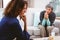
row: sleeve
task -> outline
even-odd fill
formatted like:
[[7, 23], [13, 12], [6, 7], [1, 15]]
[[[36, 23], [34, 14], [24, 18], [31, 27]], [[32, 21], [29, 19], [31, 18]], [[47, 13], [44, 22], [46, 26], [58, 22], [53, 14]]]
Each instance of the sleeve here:
[[41, 12], [40, 15], [40, 22], [42, 23], [44, 16], [43, 12]]
[[28, 32], [24, 30], [23, 32], [22, 29], [19, 23], [20, 22], [15, 22], [14, 25], [14, 33], [16, 36], [16, 40], [30, 40], [30, 36]]
[[15, 35], [17, 40], [23, 40], [23, 33], [20, 25], [19, 22], [17, 22], [13, 24], [14, 28], [14, 33]]
[[52, 26], [54, 22], [56, 17], [55, 13], [54, 12], [51, 16], [50, 23], [51, 21], [51, 24]]

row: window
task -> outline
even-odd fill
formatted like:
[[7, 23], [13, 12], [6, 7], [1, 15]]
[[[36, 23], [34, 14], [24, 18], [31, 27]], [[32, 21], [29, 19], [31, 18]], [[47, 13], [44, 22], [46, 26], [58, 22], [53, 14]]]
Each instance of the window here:
[[60, 0], [53, 0], [49, 3], [52, 4], [53, 8], [54, 8], [54, 12], [55, 12], [57, 17], [60, 17]]

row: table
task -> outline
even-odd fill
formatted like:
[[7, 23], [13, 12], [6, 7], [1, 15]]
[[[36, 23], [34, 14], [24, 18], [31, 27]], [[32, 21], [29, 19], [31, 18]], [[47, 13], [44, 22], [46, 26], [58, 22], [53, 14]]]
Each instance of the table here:
[[[45, 38], [33, 38], [33, 40], [48, 40], [48, 37], [43, 37]], [[54, 40], [60, 40], [60, 36], [54, 36]]]

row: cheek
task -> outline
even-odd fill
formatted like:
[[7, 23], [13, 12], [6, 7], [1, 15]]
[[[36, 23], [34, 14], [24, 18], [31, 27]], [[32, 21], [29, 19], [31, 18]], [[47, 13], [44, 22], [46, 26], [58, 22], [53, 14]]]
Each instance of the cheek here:
[[22, 11], [21, 10], [20, 15], [23, 15], [25, 13]]
[[23, 12], [25, 13], [27, 11], [26, 8]]
[[51, 11], [52, 10], [49, 10], [49, 14]]

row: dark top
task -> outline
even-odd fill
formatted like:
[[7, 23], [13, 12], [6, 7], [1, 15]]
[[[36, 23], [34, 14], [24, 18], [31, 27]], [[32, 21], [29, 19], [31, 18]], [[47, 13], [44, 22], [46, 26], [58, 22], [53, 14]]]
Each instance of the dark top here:
[[19, 20], [18, 22], [17, 18], [12, 17], [8, 18], [10, 17], [3, 17], [0, 23], [0, 40], [13, 40], [16, 36], [17, 40], [23, 40], [22, 30], [20, 25], [19, 24]]
[[[56, 16], [54, 12], [51, 12], [49, 15], [49, 20], [51, 24], [50, 26], [52, 26], [55, 20]], [[40, 14], [40, 18], [41, 24], [44, 18], [44, 15], [45, 11], [42, 11]]]

